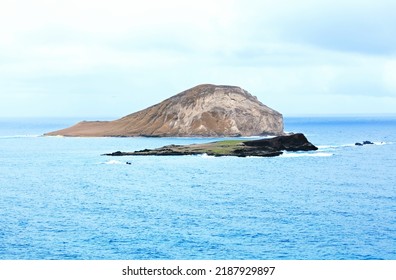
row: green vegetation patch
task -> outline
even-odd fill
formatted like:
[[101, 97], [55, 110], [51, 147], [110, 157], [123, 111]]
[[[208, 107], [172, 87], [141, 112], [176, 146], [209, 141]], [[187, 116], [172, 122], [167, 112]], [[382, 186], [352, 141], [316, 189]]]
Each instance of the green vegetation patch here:
[[236, 149], [240, 148], [242, 144], [242, 140], [225, 140], [223, 141], [216, 142], [212, 143], [209, 143], [211, 144], [204, 148], [208, 154], [219, 155], [228, 155], [233, 153]]

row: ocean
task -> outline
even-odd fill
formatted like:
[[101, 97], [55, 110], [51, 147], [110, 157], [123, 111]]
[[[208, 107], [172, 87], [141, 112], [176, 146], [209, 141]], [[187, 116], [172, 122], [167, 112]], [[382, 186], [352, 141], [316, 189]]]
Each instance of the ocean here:
[[[285, 117], [285, 131], [304, 133], [310, 142], [319, 147], [319, 151], [287, 153], [279, 157], [269, 158], [251, 157], [247, 158], [198, 156], [107, 157], [100, 154], [117, 151], [131, 151], [173, 144], [186, 144], [220, 140], [216, 138], [86, 138], [42, 137], [43, 133], [66, 127], [78, 121], [73, 119], [0, 119], [0, 259], [21, 260], [113, 260], [209, 260], [270, 260], [335, 260], [396, 259], [396, 117]], [[366, 141], [373, 141], [372, 145], [356, 146], [355, 142]]]

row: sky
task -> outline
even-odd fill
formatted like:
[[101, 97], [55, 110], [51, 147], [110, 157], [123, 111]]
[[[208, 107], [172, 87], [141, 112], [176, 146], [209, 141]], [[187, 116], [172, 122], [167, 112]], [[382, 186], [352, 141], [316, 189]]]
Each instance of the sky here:
[[256, 96], [263, 103], [287, 116], [328, 115], [359, 115], [396, 114], [396, 1], [392, 0], [216, 0], [187, 1], [175, 0], [157, 1], [111, 0], [0, 0], [0, 117], [54, 117], [117, 118], [148, 107], [189, 88], [205, 83], [239, 86]]

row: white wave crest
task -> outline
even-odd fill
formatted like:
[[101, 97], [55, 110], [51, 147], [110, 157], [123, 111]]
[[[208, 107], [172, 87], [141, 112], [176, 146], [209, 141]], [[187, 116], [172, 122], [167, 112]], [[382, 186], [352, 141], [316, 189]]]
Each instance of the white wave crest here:
[[27, 134], [29, 135], [8, 135], [0, 136], [0, 139], [8, 139], [23, 138], [34, 138], [42, 136], [40, 135], [31, 135]]
[[[393, 144], [393, 142], [377, 141], [373, 142], [371, 143], [373, 144], [364, 144], [364, 146], [377, 145], [381, 146], [382, 145], [386, 145]], [[354, 143], [352, 144], [346, 144], [339, 146], [342, 147], [354, 147], [358, 146]], [[356, 142], [359, 143], [363, 143], [361, 142]]]
[[331, 149], [336, 148], [336, 146], [326, 145], [318, 145], [317, 147], [320, 149]]
[[205, 153], [201, 155], [199, 155], [203, 158], [215, 158], [215, 156], [207, 155], [209, 154]]
[[392, 142], [388, 142], [381, 141], [377, 142], [373, 142], [375, 146], [376, 145], [389, 145], [394, 143]]
[[295, 157], [329, 157], [334, 155], [333, 153], [321, 152], [316, 152], [312, 153], [306, 152], [300, 153], [302, 152], [285, 152], [279, 157], [288, 157], [286, 158]]
[[55, 138], [65, 138], [65, 136], [61, 135], [51, 135], [47, 136], [46, 134], [46, 137]]
[[345, 147], [353, 147], [357, 146], [353, 143], [349, 143], [351, 144], [344, 144], [339, 146], [340, 148]]
[[[318, 145], [319, 150], [329, 150], [341, 148], [353, 147], [357, 147], [359, 146], [354, 143], [347, 143], [349, 144], [333, 145]], [[392, 142], [377, 141], [375, 142], [371, 142], [374, 144], [364, 144], [364, 146], [376, 145], [380, 146], [385, 145], [389, 145], [394, 143]], [[361, 142], [356, 142], [359, 143], [363, 143]]]
[[108, 164], [112, 165], [117, 164], [125, 164], [125, 162], [123, 162], [116, 160], [109, 160], [109, 161], [102, 163], [104, 164]]

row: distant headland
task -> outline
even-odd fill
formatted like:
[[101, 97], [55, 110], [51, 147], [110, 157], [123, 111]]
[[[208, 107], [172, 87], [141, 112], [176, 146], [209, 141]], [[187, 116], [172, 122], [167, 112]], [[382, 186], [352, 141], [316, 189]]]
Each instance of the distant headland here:
[[283, 116], [278, 112], [261, 103], [257, 98], [240, 87], [220, 85], [203, 84], [184, 91], [146, 109], [136, 112], [113, 121], [82, 121], [71, 127], [44, 134], [48, 136], [106, 137], [133, 137], [137, 136], [158, 137], [223, 137], [265, 135], [272, 135], [277, 136], [284, 135]]

